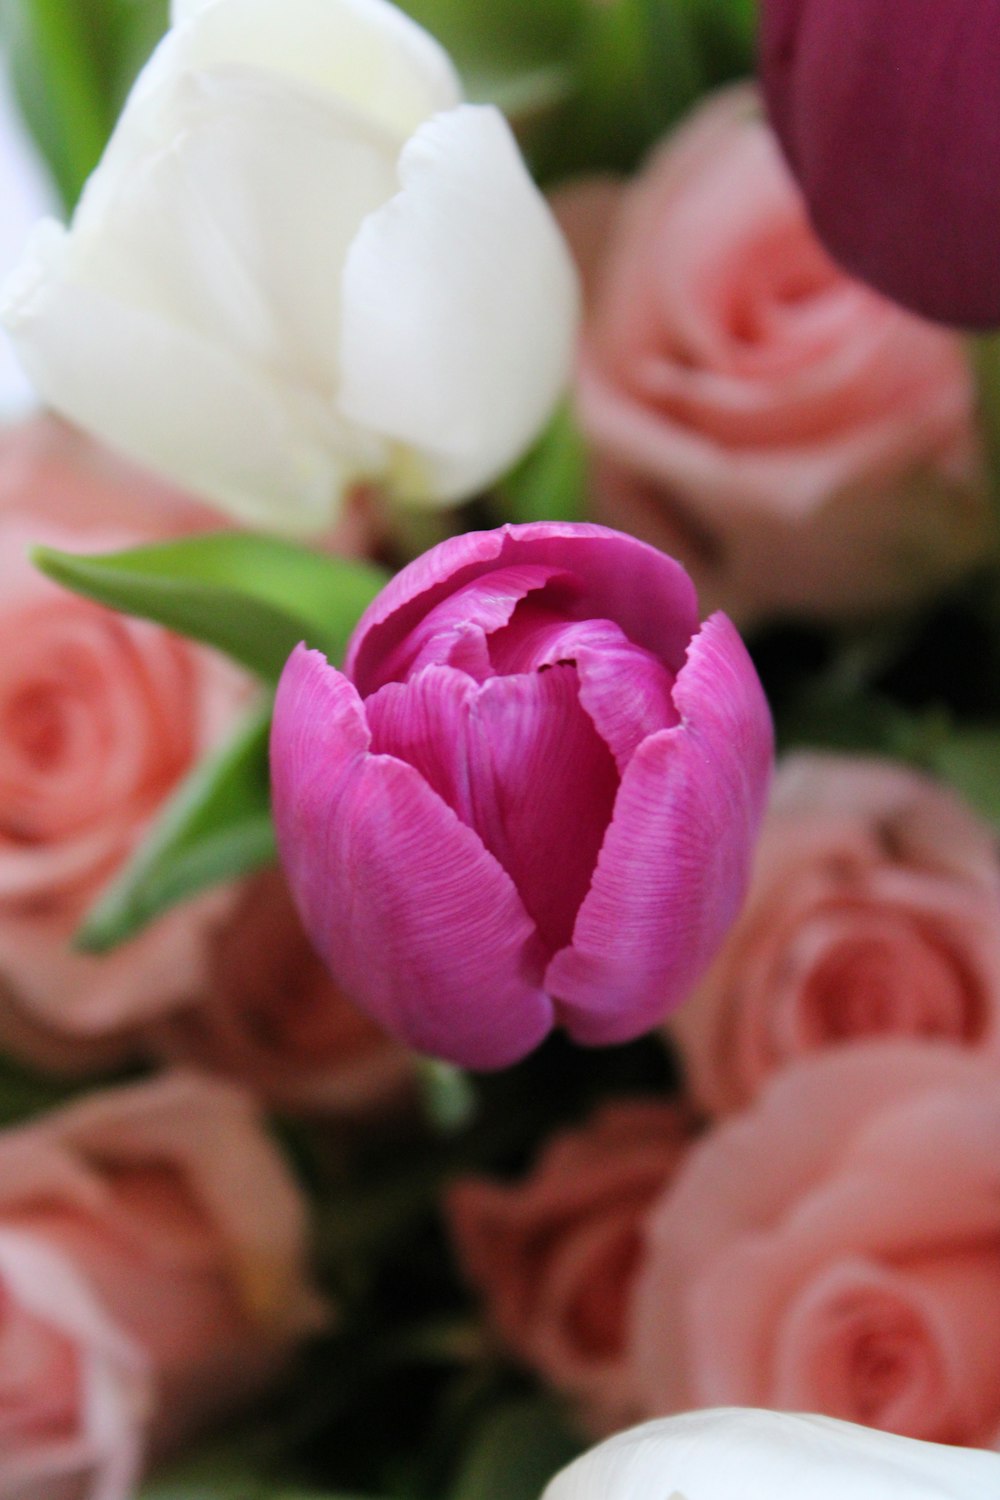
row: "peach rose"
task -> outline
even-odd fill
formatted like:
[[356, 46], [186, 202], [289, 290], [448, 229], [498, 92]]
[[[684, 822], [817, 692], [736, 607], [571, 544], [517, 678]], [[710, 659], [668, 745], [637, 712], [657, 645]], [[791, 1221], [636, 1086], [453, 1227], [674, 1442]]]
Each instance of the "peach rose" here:
[[23, 1500], [126, 1500], [141, 1456], [160, 1453], [194, 1429], [259, 1390], [280, 1370], [297, 1341], [317, 1323], [319, 1304], [306, 1279], [304, 1206], [297, 1189], [245, 1095], [228, 1085], [177, 1075], [85, 1099], [43, 1119], [0, 1135], [0, 1495]]
[[283, 1111], [365, 1118], [405, 1101], [414, 1080], [413, 1056], [356, 1009], [337, 988], [306, 937], [281, 874], [269, 872], [247, 883], [232, 914], [222, 923], [210, 949], [204, 999], [152, 1026], [147, 1040], [154, 1053], [176, 1061], [190, 1061], [245, 1083], [259, 1096]]
[[594, 1431], [609, 1431], [630, 1421], [637, 1410], [625, 1348], [627, 1297], [641, 1254], [643, 1217], [662, 1192], [682, 1156], [688, 1136], [687, 1122], [673, 1105], [655, 1100], [607, 1104], [587, 1125], [554, 1137], [526, 1181], [511, 1186], [474, 1178], [456, 1184], [447, 1200], [450, 1228], [464, 1273], [485, 1299], [488, 1320], [510, 1350], [579, 1402], [585, 1424]]
[[805, 1053], [880, 1036], [919, 1037], [986, 1052], [1000, 1060], [1000, 856], [994, 831], [981, 822], [943, 785], [893, 762], [823, 754], [796, 754], [780, 766], [756, 859], [750, 894], [717, 962], [669, 1026], [682, 1049], [694, 1094], [708, 1111], [721, 1114], [745, 1106], [772, 1072]]
[[1000, 1441], [1000, 1085], [996, 1068], [969, 1054], [911, 1042], [880, 1042], [803, 1061], [776, 1078], [750, 1111], [719, 1126], [690, 1152], [674, 1183], [651, 1213], [646, 1251], [631, 1303], [629, 1360], [644, 1412], [651, 1415], [728, 1404], [815, 1412], [934, 1442], [990, 1447]]
[[142, 1350], [122, 1332], [95, 1298], [71, 1261], [36, 1236], [0, 1228], [0, 1495], [5, 1500], [123, 1500], [132, 1495], [142, 1463], [141, 1426], [152, 1400], [151, 1371]]
[[964, 570], [989, 547], [990, 521], [974, 452], [972, 386], [959, 337], [917, 319], [842, 274], [823, 253], [752, 88], [743, 85], [712, 98], [658, 150], [632, 185], [593, 180], [557, 194], [556, 207], [584, 273], [588, 307], [578, 371], [578, 412], [591, 448], [595, 518], [639, 535], [684, 561], [708, 610], [721, 606], [745, 624], [782, 611], [814, 616], [857, 614], [905, 603]]
[[107, 1038], [196, 991], [203, 978], [205, 925], [221, 909], [215, 896], [179, 909], [137, 940], [103, 960], [71, 952], [69, 937], [102, 888], [140, 840], [163, 802], [203, 753], [232, 725], [249, 692], [246, 678], [220, 658], [152, 625], [115, 614], [58, 588], [31, 566], [25, 551], [33, 541], [75, 551], [112, 549], [147, 542], [204, 524], [204, 515], [165, 488], [108, 457], [55, 421], [41, 419], [0, 435], [0, 1042], [47, 1064], [81, 1064], [94, 1055], [86, 1040], [105, 1058]]

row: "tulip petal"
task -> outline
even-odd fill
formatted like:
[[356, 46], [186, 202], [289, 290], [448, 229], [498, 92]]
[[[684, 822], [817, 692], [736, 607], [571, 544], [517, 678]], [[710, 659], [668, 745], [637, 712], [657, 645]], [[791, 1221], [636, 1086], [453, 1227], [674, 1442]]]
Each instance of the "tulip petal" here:
[[721, 1407], [651, 1421], [619, 1433], [577, 1459], [551, 1480], [541, 1500], [685, 1500], [847, 1500], [984, 1500], [1000, 1492], [1000, 1458], [996, 1453], [920, 1441], [823, 1416]]
[[620, 1042], [642, 1034], [682, 1001], [719, 946], [744, 897], [756, 835], [766, 802], [772, 754], [772, 733], [767, 703], [743, 643], [725, 615], [714, 615], [694, 639], [673, 693], [682, 723], [653, 735], [640, 745], [626, 770], [590, 890], [577, 918], [572, 944], [552, 959], [545, 984], [556, 999], [558, 1016], [576, 1040], [592, 1046]]
[[450, 666], [429, 665], [404, 683], [391, 682], [365, 701], [364, 710], [371, 730], [373, 754], [392, 756], [413, 766], [443, 801], [469, 826], [473, 826], [472, 807], [469, 794], [468, 745], [469, 718], [477, 691], [476, 682], [467, 673]]
[[1, 315], [30, 379], [49, 405], [126, 454], [169, 477], [192, 492], [210, 498], [247, 523], [272, 526], [279, 509], [283, 529], [308, 533], [328, 524], [340, 494], [371, 458], [357, 451], [357, 439], [345, 433], [343, 443], [330, 442], [330, 413], [320, 413], [307, 391], [292, 393], [192, 331], [75, 277], [64, 232], [50, 220], [39, 225], [16, 279], [6, 285]]
[[523, 164], [510, 130], [499, 111], [487, 106], [460, 106], [428, 120], [408, 141], [399, 160], [400, 193], [363, 223], [348, 258], [343, 284], [340, 411], [350, 420], [418, 451], [395, 477], [400, 494], [449, 501], [483, 488], [521, 455], [553, 408], [569, 377], [577, 315], [576, 279], [569, 253], [549, 210]]
[[575, 584], [572, 614], [581, 619], [592, 617], [617, 621], [628, 639], [650, 651], [676, 674], [683, 666], [688, 645], [699, 624], [696, 593], [682, 565], [647, 544], [622, 533], [587, 523], [542, 522], [508, 526], [451, 538], [405, 567], [381, 592], [361, 617], [348, 650], [346, 670], [365, 695], [382, 683], [381, 662], [421, 625], [424, 615], [462, 586], [483, 577], [488, 591], [496, 569], [541, 565], [556, 570]]
[[163, 309], [178, 323], [265, 373], [290, 366], [323, 404], [332, 406], [338, 374], [336, 360], [340, 307], [335, 288], [359, 222], [392, 196], [395, 186], [393, 142], [352, 118], [340, 100], [299, 93], [282, 80], [233, 70], [176, 81], [166, 107], [176, 139], [170, 150], [131, 162], [110, 151], [81, 202], [70, 238], [73, 269], [90, 283], [139, 306]]
[[540, 604], [529, 601], [518, 608], [507, 627], [492, 636], [488, 647], [493, 665], [498, 674], [528, 672], [566, 662], [574, 663], [579, 675], [579, 700], [615, 759], [622, 774], [638, 745], [649, 735], [680, 722], [671, 696], [675, 677], [650, 653], [628, 641], [619, 627], [608, 620], [565, 621]]
[[292, 656], [279, 686], [272, 743], [275, 817], [285, 868], [311, 938], [345, 992], [391, 1032], [418, 1049], [465, 1066], [488, 1069], [506, 1066], [532, 1051], [552, 1027], [552, 1003], [539, 985], [544, 959], [535, 929], [507, 873], [413, 767], [387, 755], [369, 755], [362, 707], [351, 685], [316, 653], [301, 649]]
[[566, 576], [554, 569], [529, 566], [498, 569], [490, 573], [488, 588], [480, 587], [474, 582], [456, 590], [431, 609], [394, 652], [390, 652], [380, 665], [378, 679], [380, 683], [403, 679], [432, 663], [449, 664], [463, 669], [479, 681], [493, 674], [493, 665], [487, 639], [509, 621], [520, 603], [530, 592], [543, 589], [553, 579]]
[[374, 752], [392, 755], [411, 764], [466, 825], [475, 829], [487, 849], [511, 877], [550, 954], [569, 942], [576, 913], [587, 892], [619, 783], [611, 755], [578, 701], [578, 675], [570, 665], [536, 673], [492, 679], [480, 688], [463, 673], [447, 667], [428, 667], [404, 684], [391, 683], [366, 702]]
[[387, 0], [280, 0], [280, 17], [274, 0], [172, 0], [171, 25], [184, 24], [184, 30], [168, 37], [155, 56], [155, 75], [180, 66], [198, 72], [221, 66], [247, 68], [280, 75], [344, 99], [404, 140], [432, 113], [454, 107], [462, 98], [461, 86], [448, 56], [433, 37]]
[[595, 863], [614, 805], [619, 782], [613, 758], [579, 702], [576, 669], [563, 664], [542, 672], [489, 680], [477, 694], [470, 726], [468, 772], [474, 824], [485, 844], [510, 875], [551, 954], [570, 940], [576, 913], [590, 885]]

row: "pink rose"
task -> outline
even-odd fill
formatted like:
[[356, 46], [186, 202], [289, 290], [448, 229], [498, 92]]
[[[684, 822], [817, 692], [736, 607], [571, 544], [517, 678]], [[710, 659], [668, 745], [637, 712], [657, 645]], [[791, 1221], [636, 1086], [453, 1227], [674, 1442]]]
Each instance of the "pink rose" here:
[[281, 876], [272, 871], [247, 883], [231, 915], [222, 924], [210, 948], [204, 999], [152, 1026], [148, 1041], [154, 1052], [174, 1060], [194, 1062], [247, 1084], [260, 1097], [282, 1110], [363, 1118], [403, 1102], [414, 1080], [413, 1056], [353, 1006], [335, 985], [307, 939]]
[[630, 1101], [608, 1104], [586, 1126], [554, 1137], [526, 1181], [509, 1186], [475, 1178], [458, 1183], [448, 1199], [450, 1227], [464, 1272], [485, 1298], [487, 1317], [508, 1348], [581, 1404], [584, 1420], [593, 1430], [608, 1431], [628, 1423], [637, 1411], [625, 1350], [627, 1297], [641, 1255], [643, 1217], [672, 1176], [685, 1147], [688, 1129], [679, 1111], [667, 1103]]
[[160, 1453], [188, 1432], [261, 1389], [284, 1364], [297, 1341], [316, 1324], [319, 1306], [306, 1275], [304, 1206], [297, 1189], [244, 1094], [226, 1085], [178, 1075], [86, 1099], [40, 1121], [0, 1135], [0, 1494], [25, 1500], [127, 1500], [141, 1456]]
[[1000, 1056], [1000, 866], [995, 835], [939, 783], [892, 762], [800, 753], [786, 760], [778, 772], [746, 904], [713, 968], [670, 1025], [683, 1051], [694, 1093], [707, 1110], [721, 1114], [747, 1104], [772, 1072], [805, 1053], [880, 1036], [927, 1038]]
[[644, 1412], [654, 1415], [727, 1404], [815, 1412], [934, 1442], [990, 1447], [1000, 1442], [1000, 1075], [995, 1067], [959, 1051], [891, 1041], [808, 1059], [779, 1076], [748, 1113], [722, 1124], [691, 1150], [673, 1185], [652, 1212], [645, 1256], [632, 1298], [629, 1358]]
[[903, 312], [840, 272], [826, 256], [808, 223], [803, 204], [751, 87], [738, 87], [711, 99], [659, 150], [632, 185], [595, 181], [563, 191], [556, 203], [583, 270], [589, 303], [578, 373], [578, 409], [592, 455], [595, 517], [648, 539], [686, 563], [707, 608], [723, 607], [741, 622], [786, 611], [815, 616], [860, 613], [905, 603], [962, 571], [989, 548], [990, 524], [974, 453], [972, 386], [959, 338]]
[[159, 628], [102, 609], [50, 583], [30, 564], [25, 550], [36, 541], [75, 551], [118, 548], [154, 540], [204, 523], [202, 514], [163, 487], [112, 460], [56, 422], [40, 419], [0, 436], [0, 1042], [43, 1063], [79, 1065], [109, 1050], [108, 1037], [196, 991], [203, 977], [205, 923], [220, 909], [215, 896], [180, 909], [108, 959], [85, 958], [68, 947], [73, 931], [101, 890], [142, 837], [164, 800], [201, 756], [233, 723], [248, 690], [244, 677], [220, 658]]

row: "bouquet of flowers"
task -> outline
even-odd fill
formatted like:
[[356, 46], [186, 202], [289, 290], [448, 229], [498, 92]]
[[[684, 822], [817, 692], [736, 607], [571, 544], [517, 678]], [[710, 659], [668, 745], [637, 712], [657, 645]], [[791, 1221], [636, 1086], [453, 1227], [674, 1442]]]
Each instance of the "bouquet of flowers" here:
[[493, 0], [129, 0], [7, 0], [0, 21], [5, 77], [0, 490], [0, 1500], [692, 1500], [997, 1500], [1000, 1490], [1000, 329], [999, 2], [948, 9], [930, 0]]

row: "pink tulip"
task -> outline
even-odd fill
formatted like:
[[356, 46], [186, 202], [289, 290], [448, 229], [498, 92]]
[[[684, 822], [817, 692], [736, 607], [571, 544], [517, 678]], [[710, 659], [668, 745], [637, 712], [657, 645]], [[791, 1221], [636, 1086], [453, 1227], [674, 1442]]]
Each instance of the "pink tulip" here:
[[417, 1049], [474, 1068], [500, 1068], [524, 1057], [558, 1024], [584, 1045], [616, 1044], [641, 1034], [681, 1001], [712, 957], [740, 907], [769, 778], [773, 743], [766, 700], [742, 642], [726, 616], [715, 615], [699, 628], [695, 590], [680, 565], [637, 540], [597, 526], [539, 523], [452, 538], [409, 565], [374, 601], [355, 630], [343, 674], [303, 646], [293, 652], [278, 689], [272, 746], [275, 819], [285, 867], [308, 932], [343, 990], [366, 1012]]

